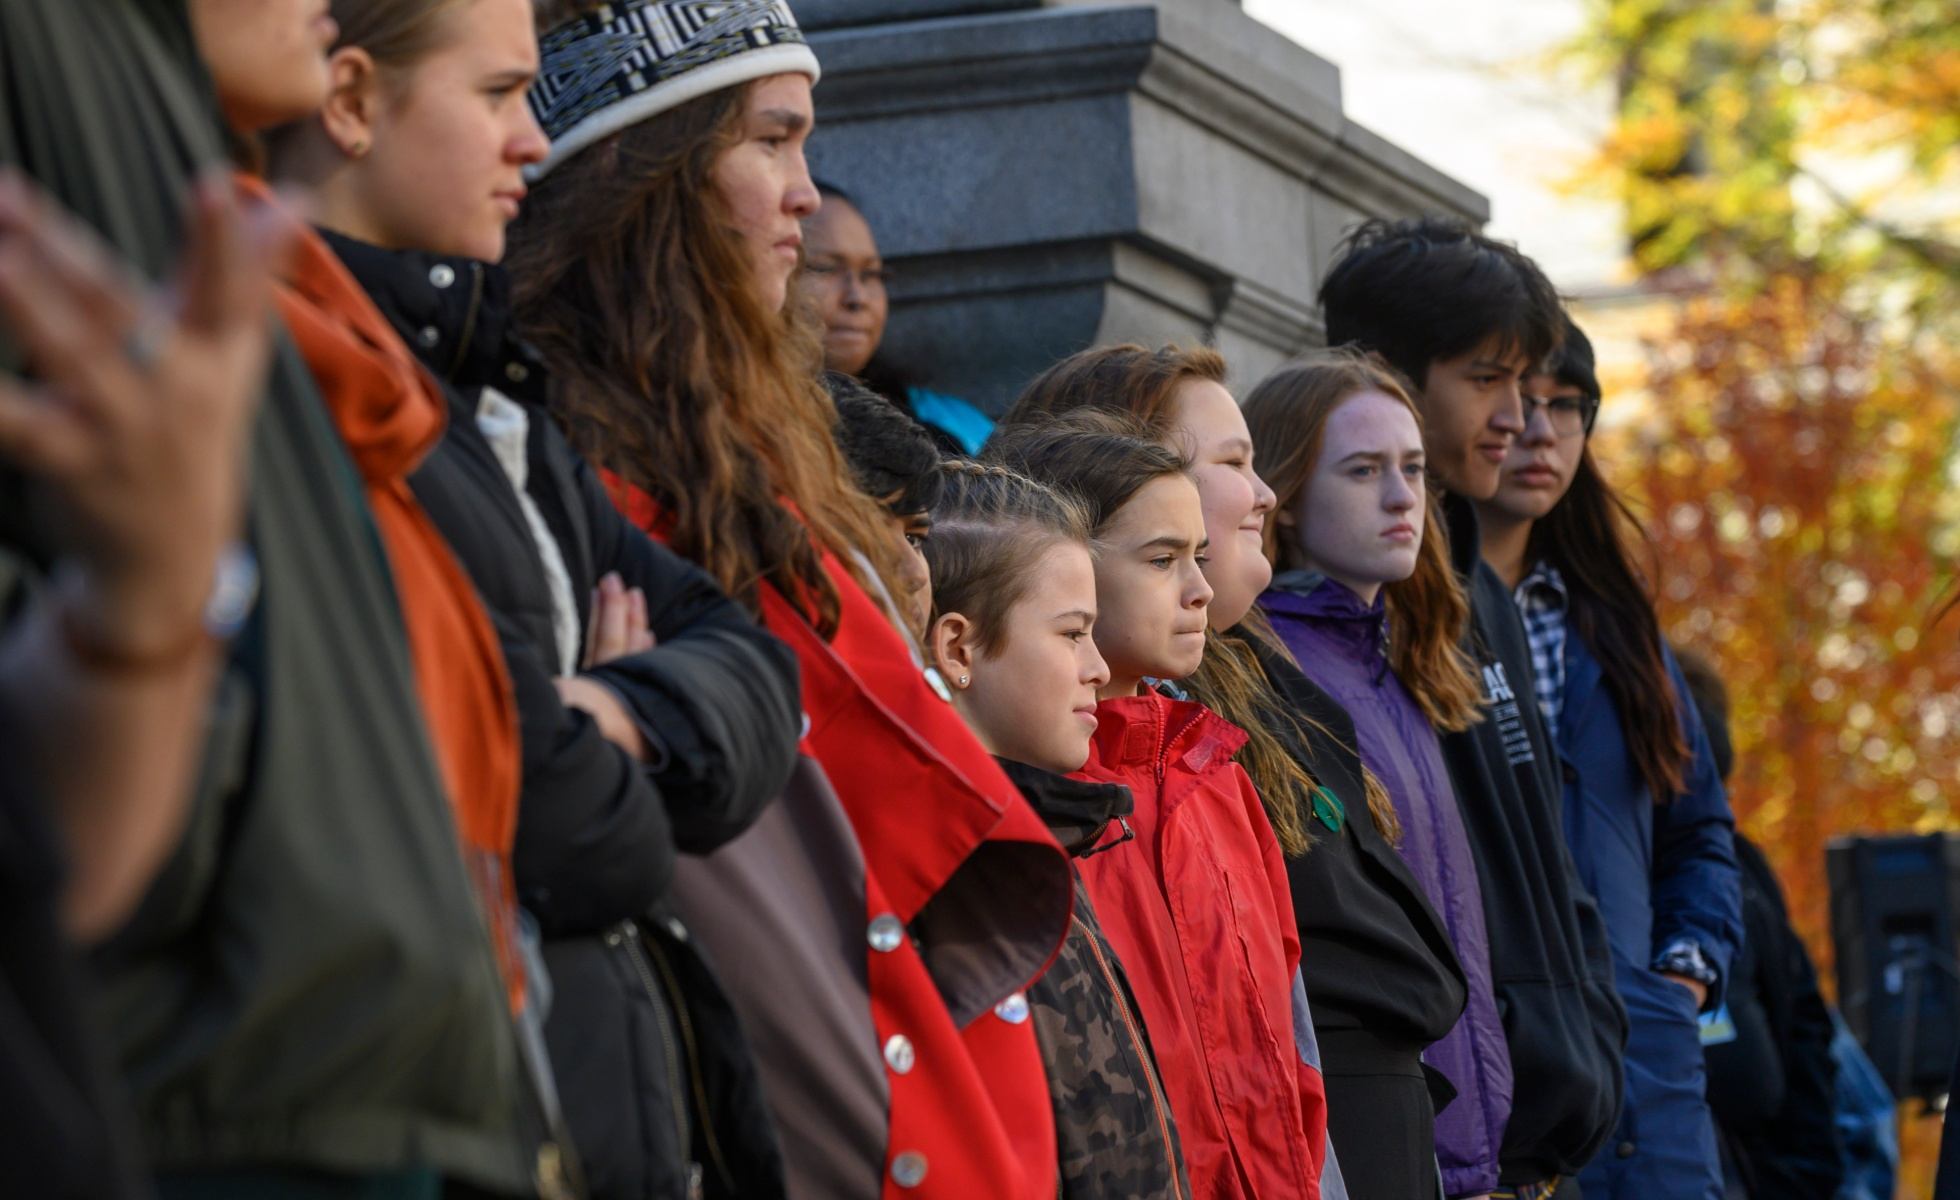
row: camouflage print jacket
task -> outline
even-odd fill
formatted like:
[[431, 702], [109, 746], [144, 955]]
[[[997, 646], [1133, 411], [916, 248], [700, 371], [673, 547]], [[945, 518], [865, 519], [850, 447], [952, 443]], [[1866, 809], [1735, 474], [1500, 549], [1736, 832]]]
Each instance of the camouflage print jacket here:
[[[1179, 1141], [1143, 1019], [1121, 963], [1103, 935], [1088, 895], [1077, 877], [1075, 910], [1067, 938], [1051, 968], [1027, 993], [1048, 1076], [1059, 1152], [1060, 1200], [1127, 1200], [1146, 1197], [1183, 1200], [1191, 1194]], [[1003, 768], [1072, 857], [1084, 857], [1130, 836], [1122, 819], [1132, 805], [1128, 789], [1120, 785], [1082, 782], [1002, 759]]]

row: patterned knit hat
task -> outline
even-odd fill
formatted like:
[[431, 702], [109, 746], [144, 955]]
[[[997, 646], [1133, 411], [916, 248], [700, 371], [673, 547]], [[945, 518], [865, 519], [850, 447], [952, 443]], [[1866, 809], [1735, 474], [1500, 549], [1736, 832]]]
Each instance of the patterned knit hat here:
[[527, 100], [553, 146], [547, 159], [526, 172], [534, 182], [586, 147], [610, 135], [695, 98], [759, 78], [786, 73], [803, 73], [816, 82], [821, 70], [785, 0], [618, 0], [592, 9], [552, 29], [540, 38], [541, 68]]

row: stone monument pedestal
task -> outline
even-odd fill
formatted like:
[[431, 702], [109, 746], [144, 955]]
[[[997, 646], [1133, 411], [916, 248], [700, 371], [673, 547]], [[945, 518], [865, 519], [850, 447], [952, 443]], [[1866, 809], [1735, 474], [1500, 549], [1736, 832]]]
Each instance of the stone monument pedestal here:
[[1486, 220], [1485, 199], [1343, 116], [1338, 68], [1242, 13], [1232, 0], [1048, 5], [1032, 0], [799, 0], [797, 11], [823, 64], [811, 169], [859, 199], [894, 272], [891, 321], [881, 356], [921, 384], [1000, 411], [1029, 378], [1064, 355], [1102, 341], [1208, 342], [1226, 354], [1240, 389], [1323, 337], [1313, 293], [1342, 233], [1364, 216], [1445, 213]]

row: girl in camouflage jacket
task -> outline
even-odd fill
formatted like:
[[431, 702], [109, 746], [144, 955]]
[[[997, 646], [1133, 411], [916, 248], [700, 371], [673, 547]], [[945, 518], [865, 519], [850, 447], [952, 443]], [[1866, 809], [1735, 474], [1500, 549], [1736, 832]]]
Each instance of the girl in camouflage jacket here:
[[[1131, 792], [1121, 785], [1069, 779], [1088, 759], [1098, 691], [1109, 673], [1091, 638], [1097, 595], [1086, 520], [1076, 504], [1010, 470], [956, 460], [943, 465], [946, 482], [925, 550], [932, 569], [934, 607], [928, 640], [935, 667], [950, 685], [954, 704], [1073, 859], [1083, 859], [1130, 839]], [[1054, 1107], [1062, 1199], [1190, 1196], [1181, 1150], [1140, 1010], [1118, 957], [1104, 936], [1078, 871], [1070, 932], [1056, 961], [1024, 997], [1010, 997], [996, 1012], [1005, 1021], [1034, 1020]]]

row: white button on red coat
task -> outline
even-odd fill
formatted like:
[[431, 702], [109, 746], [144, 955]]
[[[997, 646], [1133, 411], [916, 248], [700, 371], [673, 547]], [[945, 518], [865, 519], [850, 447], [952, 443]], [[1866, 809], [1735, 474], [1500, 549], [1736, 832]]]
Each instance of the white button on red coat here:
[[869, 924], [867, 936], [869, 944], [873, 950], [882, 953], [889, 953], [899, 948], [903, 943], [905, 936], [905, 929], [903, 924], [895, 915], [887, 913], [875, 917]]
[[892, 1162], [891, 1173], [893, 1181], [902, 1188], [910, 1189], [918, 1187], [927, 1175], [927, 1160], [923, 1154], [909, 1151], [897, 1155]]

